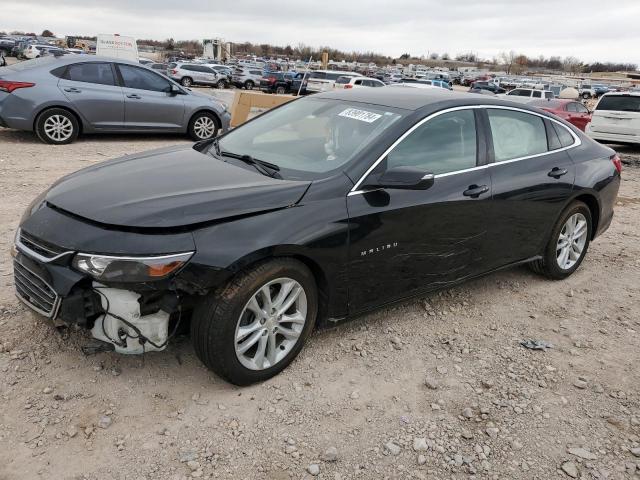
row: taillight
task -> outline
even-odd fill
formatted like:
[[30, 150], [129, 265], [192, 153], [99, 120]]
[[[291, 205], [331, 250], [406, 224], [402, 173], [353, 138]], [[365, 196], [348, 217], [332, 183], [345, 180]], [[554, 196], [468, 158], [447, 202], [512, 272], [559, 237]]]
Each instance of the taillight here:
[[35, 86], [35, 83], [27, 82], [20, 82], [0, 80], [0, 91], [4, 91], [11, 94], [14, 90], [22, 88], [29, 88]]
[[175, 73], [176, 75], [178, 71], [176, 69], [172, 69], [174, 70], [171, 70], [171, 73], [175, 75]]
[[269, 79], [268, 77], [268, 81], [271, 85], [272, 84], [276, 83], [276, 78], [274, 77], [270, 77]]
[[343, 88], [345, 89], [349, 89], [353, 88], [353, 85], [349, 84], [345, 84]]
[[614, 155], [610, 157], [611, 161], [613, 162], [614, 166], [618, 173], [621, 173], [622, 171], [622, 163], [620, 158], [618, 154], [614, 154]]

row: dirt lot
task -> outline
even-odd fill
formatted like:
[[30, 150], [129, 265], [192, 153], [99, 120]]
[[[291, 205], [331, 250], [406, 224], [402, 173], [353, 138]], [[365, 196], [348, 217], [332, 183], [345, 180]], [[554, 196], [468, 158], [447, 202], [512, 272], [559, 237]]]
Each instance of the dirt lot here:
[[[166, 351], [143, 358], [104, 354], [86, 358], [79, 349], [88, 339], [82, 332], [71, 332], [64, 339], [50, 324], [28, 312], [14, 296], [9, 250], [20, 214], [33, 197], [60, 176], [111, 157], [185, 141], [182, 137], [86, 137], [69, 146], [45, 146], [31, 134], [0, 129], [0, 252], [0, 480], [35, 479], [279, 479], [316, 477], [328, 479], [461, 479], [639, 478], [640, 472], [640, 300], [640, 150], [620, 149], [626, 162], [620, 199], [611, 229], [593, 245], [580, 271], [564, 282], [549, 282], [521, 267], [371, 314], [335, 329], [316, 333], [294, 364], [274, 380], [247, 388], [235, 388], [209, 373], [196, 358], [188, 338], [181, 338]], [[541, 339], [553, 343], [551, 351], [529, 351], [518, 344], [521, 339]]]

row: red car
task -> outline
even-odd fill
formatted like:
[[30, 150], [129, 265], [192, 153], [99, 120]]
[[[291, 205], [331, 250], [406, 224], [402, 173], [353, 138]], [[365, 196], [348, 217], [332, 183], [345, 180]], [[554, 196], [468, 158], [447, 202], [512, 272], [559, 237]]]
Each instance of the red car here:
[[550, 99], [546, 100], [538, 100], [529, 102], [529, 104], [556, 115], [572, 124], [581, 130], [585, 132], [586, 125], [591, 122], [592, 114], [582, 103], [573, 100], [557, 99]]

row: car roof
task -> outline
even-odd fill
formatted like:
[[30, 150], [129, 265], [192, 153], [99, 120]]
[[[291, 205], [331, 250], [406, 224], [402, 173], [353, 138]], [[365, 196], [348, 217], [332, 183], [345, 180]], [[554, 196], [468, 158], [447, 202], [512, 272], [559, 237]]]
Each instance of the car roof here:
[[629, 91], [627, 92], [608, 92], [603, 95], [603, 97], [606, 96], [640, 96], [640, 91]]
[[539, 112], [523, 104], [479, 94], [451, 91], [443, 88], [423, 89], [405, 87], [407, 88], [382, 88], [339, 90], [315, 94], [313, 98], [322, 98], [365, 103], [408, 110], [417, 110], [432, 106], [443, 106], [443, 108], [472, 105], [500, 105]]
[[529, 105], [535, 106], [539, 108], [555, 108], [571, 103], [581, 103], [576, 100], [555, 98], [551, 99], [540, 99], [529, 102]]

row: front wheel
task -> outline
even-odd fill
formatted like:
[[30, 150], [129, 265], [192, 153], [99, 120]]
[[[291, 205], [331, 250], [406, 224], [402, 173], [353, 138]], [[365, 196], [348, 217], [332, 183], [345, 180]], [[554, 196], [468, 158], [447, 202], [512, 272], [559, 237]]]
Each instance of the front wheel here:
[[247, 80], [244, 85], [245, 89], [248, 90], [252, 90], [254, 87], [254, 82], [250, 80]]
[[189, 77], [183, 77], [180, 82], [182, 86], [187, 87], [191, 87], [191, 86], [193, 82], [191, 78]]
[[591, 98], [591, 94], [590, 94], [586, 92], [582, 94], [583, 99], [589, 99]]
[[592, 234], [592, 217], [589, 208], [583, 202], [575, 201], [562, 214], [553, 229], [542, 259], [531, 263], [531, 267], [535, 272], [556, 280], [563, 279], [569, 276], [578, 269], [587, 252]]
[[225, 89], [227, 85], [227, 82], [224, 80], [218, 80], [217, 84], [216, 82], [216, 87], [219, 89]]
[[195, 308], [191, 322], [191, 335], [196, 353], [204, 364], [219, 375], [236, 385], [246, 385], [271, 378], [288, 366], [298, 354], [314, 327], [318, 309], [317, 287], [313, 275], [304, 264], [294, 259], [282, 258], [267, 261], [249, 270], [239, 274], [220, 290], [209, 295]]
[[286, 91], [285, 87], [282, 86], [278, 86], [276, 89], [276, 94], [281, 94], [281, 95], [286, 93]]
[[197, 141], [207, 140], [208, 139], [217, 136], [219, 127], [217, 118], [212, 113], [206, 112], [198, 112], [191, 119], [188, 126], [188, 132], [191, 138]]

